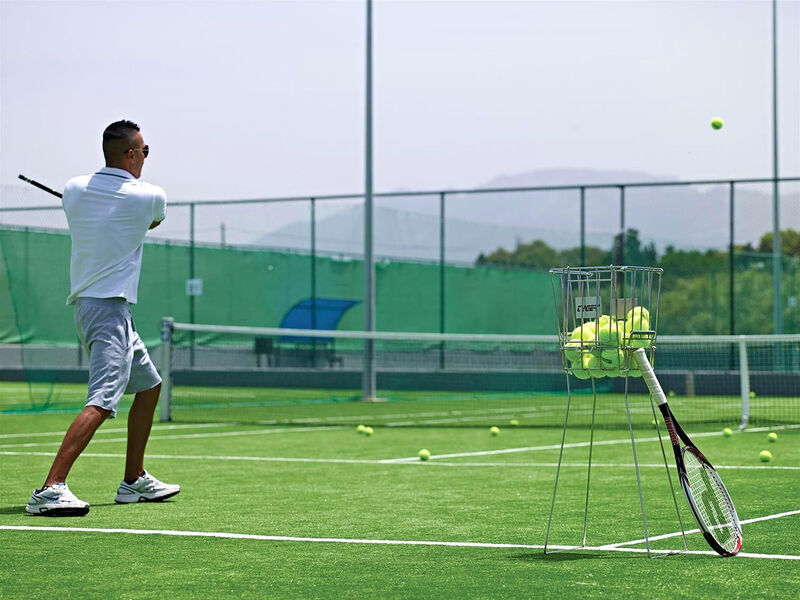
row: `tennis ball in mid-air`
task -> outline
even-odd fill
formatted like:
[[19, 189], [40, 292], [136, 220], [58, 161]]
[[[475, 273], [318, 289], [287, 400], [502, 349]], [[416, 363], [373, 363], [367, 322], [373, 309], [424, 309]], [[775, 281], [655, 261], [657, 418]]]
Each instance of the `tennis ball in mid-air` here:
[[490, 428], [490, 433], [492, 436], [496, 436], [499, 435], [500, 431], [498, 427], [494, 426]]
[[724, 124], [723, 119], [718, 117], [716, 117], [711, 120], [711, 127], [716, 130], [718, 130], [722, 128]]
[[369, 426], [365, 427], [365, 428], [363, 433], [367, 436], [372, 436], [374, 432], [373, 428]]
[[431, 456], [431, 454], [429, 450], [425, 449], [421, 449], [418, 453], [419, 459], [423, 461], [427, 461]]
[[770, 462], [772, 458], [772, 453], [766, 450], [762, 450], [759, 455], [759, 458], [761, 462]]
[[733, 433], [731, 429], [726, 427], [727, 428], [724, 428], [722, 432], [724, 437], [731, 437]]
[[516, 419], [511, 419], [510, 421], [510, 425], [515, 427], [518, 426], [519, 426], [519, 421]]
[[767, 437], [768, 441], [773, 443], [777, 441], [778, 437], [777, 433], [773, 432], [770, 432]]

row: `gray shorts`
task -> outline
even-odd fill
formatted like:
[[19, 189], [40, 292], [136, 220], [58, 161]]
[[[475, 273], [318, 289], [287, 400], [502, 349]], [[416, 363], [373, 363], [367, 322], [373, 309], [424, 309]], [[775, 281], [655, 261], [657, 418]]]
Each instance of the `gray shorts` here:
[[74, 316], [77, 333], [90, 359], [87, 406], [95, 406], [111, 411], [111, 418], [116, 416], [117, 407], [123, 394], [135, 393], [153, 388], [160, 383], [161, 379], [140, 337], [135, 329], [128, 302], [122, 298], [77, 298]]

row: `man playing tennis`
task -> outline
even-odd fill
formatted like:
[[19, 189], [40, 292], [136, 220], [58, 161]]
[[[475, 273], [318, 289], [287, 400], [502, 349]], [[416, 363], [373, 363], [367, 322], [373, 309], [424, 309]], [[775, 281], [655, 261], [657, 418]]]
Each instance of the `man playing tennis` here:
[[138, 180], [149, 151], [138, 126], [131, 121], [123, 120], [110, 124], [103, 133], [103, 150], [106, 166], [94, 174], [74, 178], [67, 182], [62, 201], [69, 225], [72, 243], [70, 276], [72, 289], [66, 304], [73, 305], [76, 329], [90, 360], [87, 404], [69, 427], [42, 488], [34, 490], [25, 510], [32, 515], [83, 516], [89, 512], [89, 504], [78, 499], [67, 487], [66, 478], [72, 466], [107, 417], [115, 418], [121, 395], [134, 392], [135, 396], [128, 418], [127, 450], [124, 476], [114, 500], [120, 503], [163, 500], [179, 493], [181, 486], [162, 483], [143, 468], [144, 453], [161, 387], [161, 380], [134, 325], [129, 306], [136, 303], [144, 238], [148, 230], [158, 226], [166, 214], [166, 195], [162, 188]]

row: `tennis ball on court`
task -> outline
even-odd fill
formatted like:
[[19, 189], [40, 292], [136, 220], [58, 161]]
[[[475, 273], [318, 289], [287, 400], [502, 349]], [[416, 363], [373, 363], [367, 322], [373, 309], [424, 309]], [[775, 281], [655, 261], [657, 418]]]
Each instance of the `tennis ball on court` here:
[[654, 420], [656, 419], [651, 419], [651, 423], [650, 421], [651, 426], [656, 427], [657, 425], [656, 421]]
[[766, 450], [762, 450], [759, 455], [759, 458], [761, 462], [770, 462], [772, 458], [772, 453]]
[[518, 426], [519, 426], [519, 421], [516, 419], [511, 419], [510, 421], [510, 425], [515, 427]]
[[776, 442], [778, 438], [778, 434], [774, 432], [770, 432], [767, 437], [768, 441], [772, 443]]
[[722, 128], [724, 124], [723, 119], [718, 117], [716, 117], [711, 120], [711, 126], [714, 130], [718, 130]]
[[726, 427], [727, 428], [724, 428], [722, 432], [724, 437], [730, 437], [734, 434], [733, 433], [731, 429]]
[[499, 435], [500, 431], [498, 427], [494, 426], [493, 425], [490, 429], [490, 433], [492, 436], [496, 436]]
[[675, 391], [674, 390], [670, 390], [668, 393], [668, 396], [671, 397], [675, 397], [676, 395]]
[[356, 429], [358, 433], [363, 434], [366, 428], [363, 424], [359, 424]]
[[365, 427], [365, 428], [363, 433], [367, 436], [372, 436], [374, 432], [373, 428], [369, 426]]
[[418, 453], [420, 460], [425, 461], [430, 460], [428, 459], [432, 456], [429, 450], [425, 449], [421, 449]]
[[756, 397], [756, 392], [754, 391], [750, 391], [749, 393], [749, 397], [752, 399]]

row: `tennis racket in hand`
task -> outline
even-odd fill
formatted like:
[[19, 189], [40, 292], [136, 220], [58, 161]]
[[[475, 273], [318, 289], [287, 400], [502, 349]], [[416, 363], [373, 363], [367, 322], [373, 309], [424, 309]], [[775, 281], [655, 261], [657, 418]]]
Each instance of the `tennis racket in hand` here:
[[723, 556], [732, 556], [738, 553], [742, 544], [742, 531], [734, 505], [721, 479], [712, 465], [692, 442], [675, 418], [643, 348], [633, 351], [633, 356], [641, 371], [645, 382], [651, 394], [656, 400], [663, 417], [674, 450], [681, 487], [697, 522], [708, 544], [718, 553]]

